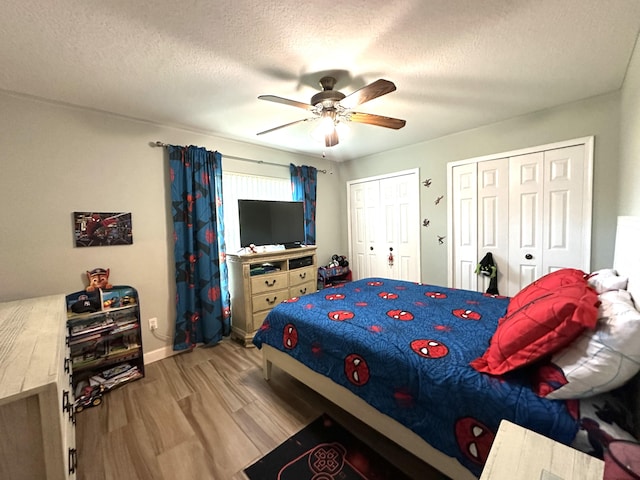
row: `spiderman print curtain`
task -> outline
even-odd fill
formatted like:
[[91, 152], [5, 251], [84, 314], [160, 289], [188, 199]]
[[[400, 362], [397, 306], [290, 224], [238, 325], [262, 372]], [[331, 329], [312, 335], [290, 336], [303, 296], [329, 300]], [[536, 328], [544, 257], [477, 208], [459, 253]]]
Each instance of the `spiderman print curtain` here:
[[305, 235], [305, 245], [316, 245], [316, 200], [317, 178], [317, 169], [310, 166], [296, 166], [290, 163], [290, 171], [292, 187], [292, 199], [295, 201], [303, 201], [304, 205]]
[[230, 333], [230, 304], [227, 268], [225, 258], [224, 229], [222, 201], [222, 178], [221, 153], [194, 146], [168, 146], [171, 189], [172, 213], [174, 228], [174, 248], [176, 291], [176, 317], [173, 350], [193, 349], [198, 343], [215, 344]]

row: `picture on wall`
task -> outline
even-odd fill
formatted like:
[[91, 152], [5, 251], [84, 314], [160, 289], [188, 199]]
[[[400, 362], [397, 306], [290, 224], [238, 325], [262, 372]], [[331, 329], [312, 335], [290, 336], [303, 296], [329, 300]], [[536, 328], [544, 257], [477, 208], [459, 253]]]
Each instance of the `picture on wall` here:
[[75, 247], [107, 246], [110, 245], [131, 245], [133, 242], [131, 213], [73, 212], [74, 224]]

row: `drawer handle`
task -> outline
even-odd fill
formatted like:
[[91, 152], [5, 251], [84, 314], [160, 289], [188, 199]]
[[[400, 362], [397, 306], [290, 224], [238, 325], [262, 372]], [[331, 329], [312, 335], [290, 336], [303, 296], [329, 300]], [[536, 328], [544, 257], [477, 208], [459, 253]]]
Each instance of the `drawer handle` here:
[[301, 289], [299, 290], [301, 295], [302, 295], [306, 294], [307, 290], [307, 288], [303, 288], [305, 289]]
[[69, 401], [69, 391], [65, 390], [63, 390], [62, 401], [62, 408], [63, 412], [68, 411], [71, 407], [71, 405]]
[[305, 272], [301, 274], [299, 274], [299, 276], [301, 279], [305, 279], [306, 277], [306, 272]]
[[77, 464], [77, 450], [74, 448], [69, 448], [68, 453], [68, 471], [69, 475], [70, 475], [76, 472]]
[[66, 357], [65, 356], [64, 363], [64, 372], [68, 374], [70, 371], [70, 358]]
[[274, 279], [273, 280], [270, 284], [268, 280], [264, 280], [266, 281], [264, 282], [267, 287], [273, 287], [276, 283], [276, 281], [278, 280]]
[[271, 300], [268, 298], [265, 299], [268, 304], [273, 305], [277, 300], [277, 296], [272, 299], [274, 300]]

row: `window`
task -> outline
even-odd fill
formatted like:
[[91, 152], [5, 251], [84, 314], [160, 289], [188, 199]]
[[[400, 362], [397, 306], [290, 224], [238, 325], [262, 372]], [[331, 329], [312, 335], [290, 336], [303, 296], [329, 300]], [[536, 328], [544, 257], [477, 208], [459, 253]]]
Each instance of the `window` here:
[[238, 214], [238, 199], [271, 200], [277, 200], [292, 201], [291, 179], [287, 178], [278, 178], [243, 174], [227, 172], [223, 172], [223, 185], [225, 233], [226, 252], [234, 253], [240, 250], [240, 244]]

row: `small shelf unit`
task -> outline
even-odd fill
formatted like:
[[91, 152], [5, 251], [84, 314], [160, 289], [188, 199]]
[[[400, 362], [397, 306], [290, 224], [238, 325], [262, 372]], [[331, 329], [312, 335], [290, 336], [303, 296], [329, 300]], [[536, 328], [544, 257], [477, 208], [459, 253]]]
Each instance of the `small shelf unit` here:
[[85, 386], [103, 386], [106, 391], [140, 378], [144, 377], [144, 364], [138, 292], [132, 287], [124, 285], [114, 287], [108, 290], [99, 290], [95, 292], [77, 292], [66, 296], [67, 310], [68, 343], [73, 373], [72, 384], [77, 398]]

